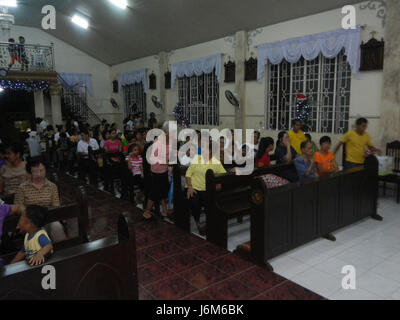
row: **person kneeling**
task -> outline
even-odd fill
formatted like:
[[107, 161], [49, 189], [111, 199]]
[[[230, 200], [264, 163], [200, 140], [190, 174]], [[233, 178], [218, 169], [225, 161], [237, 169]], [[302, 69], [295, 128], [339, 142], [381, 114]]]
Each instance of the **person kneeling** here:
[[19, 221], [18, 227], [21, 231], [26, 233], [23, 246], [21, 250], [10, 263], [13, 264], [26, 259], [31, 266], [35, 266], [43, 264], [45, 261], [45, 257], [53, 252], [53, 248], [52, 243], [47, 233], [43, 228], [45, 224], [47, 213], [47, 208], [33, 205], [27, 207], [25, 212], [23, 212]]

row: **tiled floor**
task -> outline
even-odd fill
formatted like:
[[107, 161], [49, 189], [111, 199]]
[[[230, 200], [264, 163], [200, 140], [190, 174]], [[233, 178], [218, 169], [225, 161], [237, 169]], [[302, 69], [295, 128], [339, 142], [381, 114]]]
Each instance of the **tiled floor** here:
[[[225, 299], [229, 300], [240, 299], [256, 299], [260, 300], [281, 299], [325, 299], [284, 277], [268, 271], [232, 253], [207, 242], [197, 236], [188, 234], [178, 229], [170, 223], [161, 221], [147, 222], [142, 221], [141, 211], [130, 203], [116, 198], [102, 191], [86, 186], [89, 206], [89, 232], [91, 241], [116, 234], [117, 221], [119, 213], [124, 212], [128, 213], [129, 223], [135, 227], [138, 259], [139, 294], [141, 300], [162, 299], [185, 299], [206, 300]], [[82, 183], [71, 177], [60, 173], [62, 203], [70, 202], [75, 188]]]
[[[313, 242], [270, 261], [276, 273], [293, 281], [329, 299], [338, 300], [355, 299], [359, 300], [370, 299], [400, 299], [400, 205], [396, 204], [393, 197], [380, 199], [378, 212], [385, 218], [383, 222], [368, 219], [335, 233], [338, 241], [332, 242], [322, 239]], [[354, 266], [356, 273], [356, 290], [342, 290], [342, 279], [347, 274], [342, 274], [342, 268], [348, 265]]]

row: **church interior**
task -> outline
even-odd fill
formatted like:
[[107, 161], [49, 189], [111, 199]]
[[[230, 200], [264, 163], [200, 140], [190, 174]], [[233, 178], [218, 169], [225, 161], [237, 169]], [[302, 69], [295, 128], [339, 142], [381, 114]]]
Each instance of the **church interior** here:
[[400, 0], [329, 0], [244, 0], [0, 0], [0, 300], [214, 300], [356, 300], [400, 300]]

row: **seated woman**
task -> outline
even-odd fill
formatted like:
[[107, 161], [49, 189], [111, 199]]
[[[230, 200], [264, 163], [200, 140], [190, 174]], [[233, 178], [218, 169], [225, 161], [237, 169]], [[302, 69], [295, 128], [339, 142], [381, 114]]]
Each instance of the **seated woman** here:
[[23, 146], [19, 143], [13, 143], [6, 148], [6, 152], [7, 162], [0, 170], [0, 194], [7, 196], [14, 194], [18, 191], [18, 187], [27, 180], [27, 176], [25, 168], [26, 164], [22, 161], [23, 151]]
[[[201, 208], [206, 206], [206, 173], [209, 169], [213, 170], [215, 174], [225, 174], [226, 172], [220, 161], [213, 157], [212, 154], [213, 143], [211, 141], [209, 144], [208, 156], [205, 151], [200, 155], [194, 158], [186, 173], [187, 191], [187, 198], [189, 201], [189, 206], [198, 228], [200, 235], [205, 235], [205, 225], [200, 223]], [[203, 152], [204, 148], [202, 148]]]
[[272, 138], [268, 137], [266, 138], [262, 138], [260, 141], [257, 153], [255, 159], [255, 168], [268, 168], [270, 165], [270, 157], [269, 153], [274, 149], [274, 141]]
[[319, 177], [325, 176], [338, 171], [338, 166], [333, 153], [329, 151], [331, 147], [331, 141], [330, 137], [325, 136], [320, 139], [320, 144], [321, 150], [316, 152], [313, 157], [316, 167]]
[[312, 179], [317, 177], [316, 168], [313, 158], [313, 154], [312, 143], [308, 140], [301, 143], [301, 147], [302, 155], [297, 156], [294, 163], [300, 180], [302, 182], [307, 180]]
[[[25, 206], [36, 205], [44, 207], [59, 207], [60, 203], [59, 192], [57, 186], [46, 178], [46, 166], [40, 158], [33, 158], [27, 163], [26, 170], [30, 176], [28, 180], [20, 185], [15, 197], [15, 204]], [[54, 222], [49, 225], [47, 230], [54, 241], [61, 241], [66, 239], [66, 237], [63, 226], [58, 222]]]
[[[283, 131], [278, 134], [278, 140], [277, 145], [275, 151], [276, 161], [277, 165], [284, 164], [288, 164], [293, 163], [294, 159], [296, 158], [297, 154], [293, 147], [290, 145], [290, 141], [288, 133]], [[298, 176], [296, 170], [288, 170], [281, 173], [281, 177], [285, 178], [291, 182], [295, 182], [298, 181]]]

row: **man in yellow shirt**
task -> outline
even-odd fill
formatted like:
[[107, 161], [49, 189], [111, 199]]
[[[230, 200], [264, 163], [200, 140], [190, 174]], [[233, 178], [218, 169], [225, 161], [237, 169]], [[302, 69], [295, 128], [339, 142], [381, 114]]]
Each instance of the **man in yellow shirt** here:
[[301, 143], [307, 141], [307, 138], [302, 130], [301, 131], [302, 125], [302, 121], [298, 119], [294, 119], [292, 122], [292, 130], [290, 130], [288, 134], [289, 136], [291, 146], [294, 148], [298, 155], [302, 155], [301, 147]]
[[364, 118], [361, 118], [356, 121], [356, 129], [350, 131], [346, 133], [337, 146], [334, 153], [336, 154], [342, 145], [346, 144], [346, 157], [345, 161], [344, 170], [348, 170], [354, 168], [359, 167], [364, 165], [367, 150], [371, 151], [371, 152], [380, 154], [382, 152], [373, 146], [370, 135], [366, 131], [368, 124], [368, 120]]
[[210, 144], [208, 155], [204, 152], [193, 159], [193, 160], [185, 175], [188, 189], [187, 192], [187, 197], [192, 214], [196, 222], [200, 235], [205, 235], [205, 225], [200, 223], [201, 208], [206, 206], [206, 172], [211, 169], [216, 174], [225, 174], [226, 171], [219, 160], [212, 156], [212, 141]]

